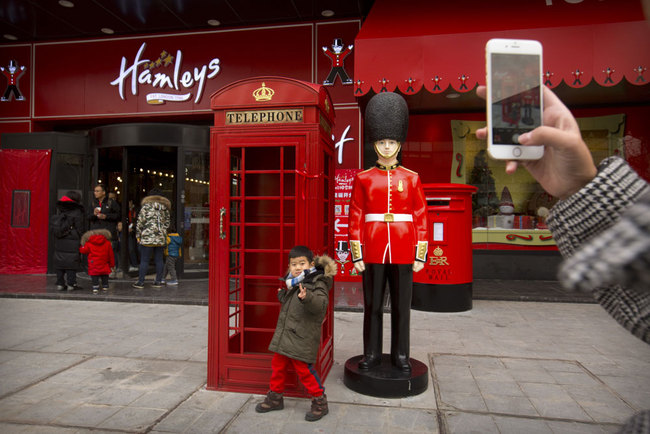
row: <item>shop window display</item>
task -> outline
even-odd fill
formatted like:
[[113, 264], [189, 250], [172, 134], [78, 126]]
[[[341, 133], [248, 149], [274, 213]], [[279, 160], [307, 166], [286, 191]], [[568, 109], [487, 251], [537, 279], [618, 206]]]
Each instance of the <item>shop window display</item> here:
[[[496, 244], [538, 248], [553, 248], [555, 243], [546, 225], [546, 219], [552, 206], [557, 202], [557, 198], [548, 195], [530, 175], [526, 170], [519, 170], [513, 175], [505, 174], [505, 161], [491, 159], [487, 154], [484, 141], [476, 139], [475, 131], [486, 124], [482, 121], [462, 121], [452, 120], [451, 125], [453, 140], [453, 152], [450, 178], [452, 183], [462, 183], [472, 185], [479, 188], [472, 201], [473, 241], [474, 246], [481, 245], [486, 248]], [[625, 129], [625, 116], [621, 114], [607, 116], [584, 118], [578, 119], [582, 134], [592, 153], [594, 161], [598, 162], [610, 155], [624, 155], [623, 133]]]

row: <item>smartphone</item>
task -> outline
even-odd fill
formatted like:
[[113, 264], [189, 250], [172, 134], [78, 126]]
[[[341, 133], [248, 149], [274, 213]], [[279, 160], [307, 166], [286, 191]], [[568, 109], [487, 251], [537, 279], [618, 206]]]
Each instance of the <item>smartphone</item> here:
[[502, 160], [534, 160], [543, 157], [544, 146], [523, 146], [518, 143], [518, 136], [542, 125], [542, 46], [540, 42], [532, 40], [492, 39], [486, 43], [486, 60], [488, 151], [492, 158]]

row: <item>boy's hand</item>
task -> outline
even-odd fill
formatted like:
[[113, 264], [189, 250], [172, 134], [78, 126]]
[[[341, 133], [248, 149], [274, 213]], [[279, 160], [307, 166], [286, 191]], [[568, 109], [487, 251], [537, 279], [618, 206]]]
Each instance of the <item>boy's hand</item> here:
[[298, 297], [302, 300], [305, 298], [306, 294], [306, 290], [302, 284], [301, 282], [299, 285], [299, 290]]

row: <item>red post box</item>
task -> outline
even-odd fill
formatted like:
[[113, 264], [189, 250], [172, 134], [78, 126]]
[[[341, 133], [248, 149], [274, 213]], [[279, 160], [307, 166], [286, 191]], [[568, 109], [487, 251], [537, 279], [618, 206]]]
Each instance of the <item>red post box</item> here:
[[412, 309], [437, 312], [458, 312], [472, 309], [472, 282], [473, 278], [472, 245], [472, 194], [478, 191], [476, 187], [463, 184], [423, 184], [427, 204], [429, 231], [429, 249], [427, 261], [423, 270], [414, 274]]
[[[259, 77], [231, 83], [211, 96], [211, 107], [215, 113], [215, 125], [211, 129], [210, 174], [210, 258], [208, 354], [208, 389], [264, 394], [268, 390], [272, 355], [268, 350], [280, 309], [277, 291], [281, 284], [279, 278], [288, 268], [288, 253], [294, 245], [307, 245], [317, 254], [328, 253], [332, 258], [334, 197], [334, 147], [331, 130], [334, 119], [333, 104], [324, 86], [281, 77]], [[319, 355], [314, 367], [324, 381], [333, 363], [333, 290], [323, 325]], [[288, 379], [285, 393], [291, 396], [307, 396], [295, 375]]]

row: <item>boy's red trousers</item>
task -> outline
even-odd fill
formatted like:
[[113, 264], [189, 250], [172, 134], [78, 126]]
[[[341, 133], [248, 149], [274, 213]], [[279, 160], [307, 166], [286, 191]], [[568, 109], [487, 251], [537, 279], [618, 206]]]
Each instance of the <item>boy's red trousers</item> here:
[[316, 397], [323, 395], [324, 391], [321, 381], [313, 365], [275, 353], [272, 359], [272, 373], [270, 381], [270, 388], [273, 392], [280, 393], [284, 392], [287, 373], [289, 366], [292, 364], [300, 380], [311, 396]]

